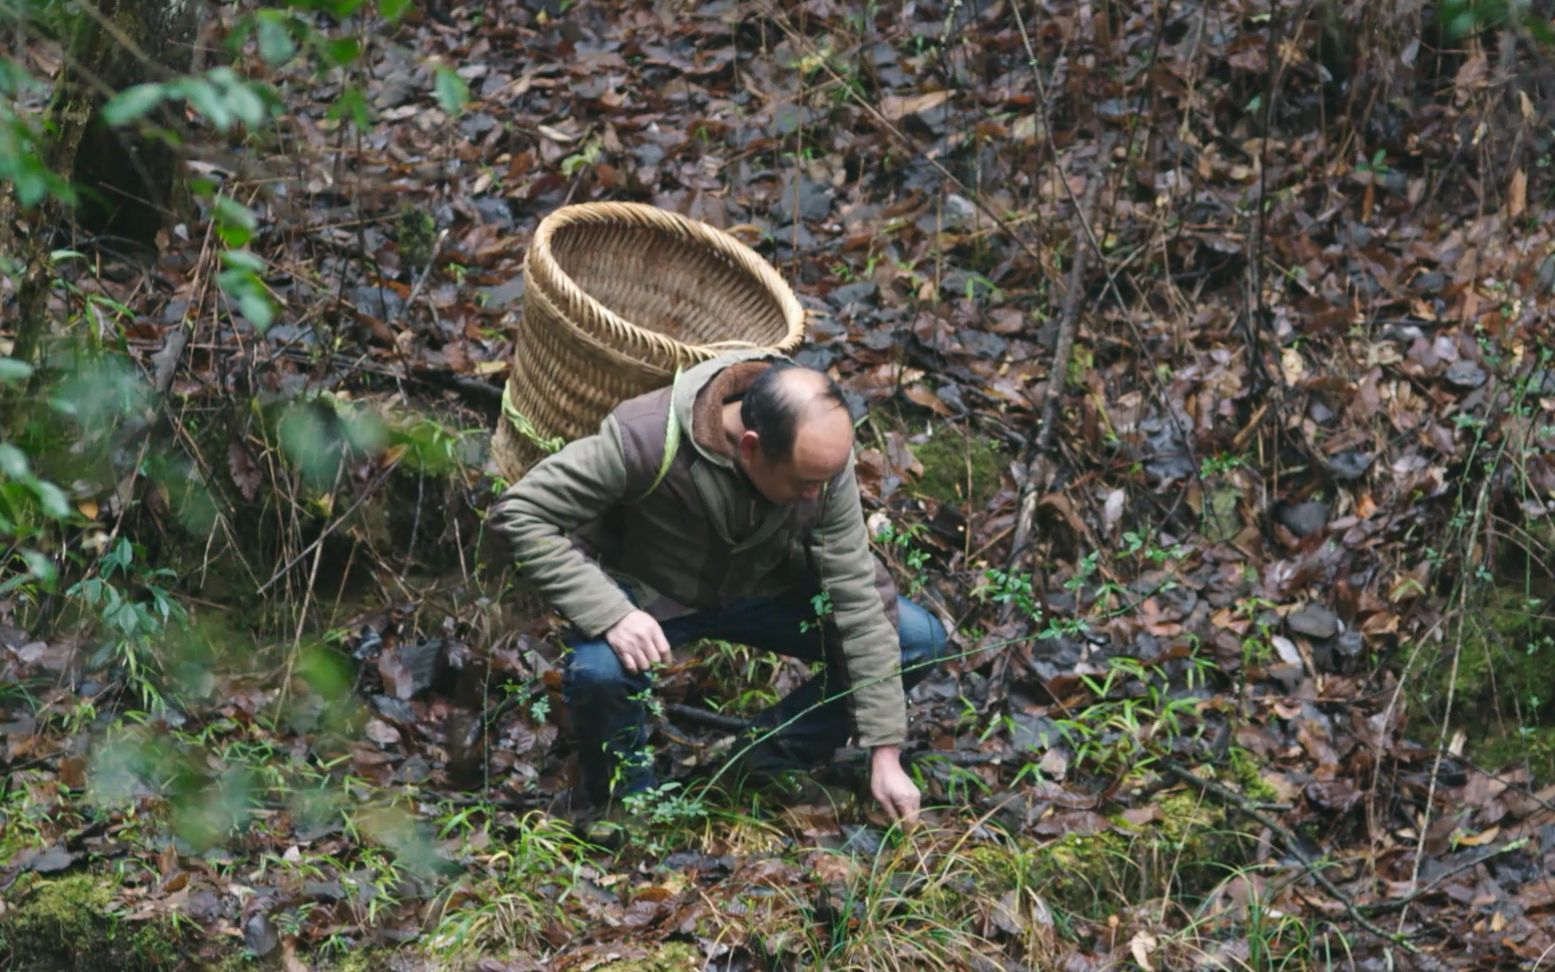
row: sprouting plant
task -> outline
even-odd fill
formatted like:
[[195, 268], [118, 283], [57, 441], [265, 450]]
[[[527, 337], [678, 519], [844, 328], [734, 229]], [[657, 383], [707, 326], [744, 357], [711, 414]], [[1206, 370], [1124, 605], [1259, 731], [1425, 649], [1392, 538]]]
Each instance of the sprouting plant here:
[[153, 648], [155, 640], [169, 624], [182, 625], [188, 620], [185, 609], [173, 596], [166, 585], [175, 577], [174, 572], [166, 568], [151, 568], [136, 557], [135, 546], [122, 536], [97, 561], [97, 576], [83, 578], [66, 591], [66, 597], [76, 598], [95, 613], [97, 619], [109, 633], [109, 639], [100, 653], [100, 661], [116, 661], [122, 666], [126, 680], [148, 707], [161, 699], [155, 680], [162, 669]]
[[990, 568], [984, 572], [983, 580], [973, 592], [974, 596], [998, 604], [1012, 604], [1020, 614], [1035, 623], [1039, 623], [1043, 615], [1041, 607], [1037, 604], [1030, 574], [1022, 571], [1007, 571], [996, 568]]
[[1124, 546], [1121, 553], [1127, 556], [1143, 553], [1143, 556], [1157, 566], [1164, 564], [1167, 560], [1181, 560], [1187, 557], [1190, 551], [1183, 544], [1174, 544], [1169, 547], [1163, 547], [1155, 543], [1151, 534], [1134, 531], [1126, 531], [1123, 535]]
[[1073, 575], [1065, 581], [1063, 586], [1066, 591], [1077, 591], [1084, 587], [1088, 579], [1097, 572], [1099, 565], [1100, 552], [1095, 551], [1082, 557]]
[[575, 176], [578, 170], [586, 166], [593, 166], [599, 161], [603, 145], [601, 140], [596, 137], [590, 137], [578, 151], [562, 159], [561, 164], [561, 172], [564, 177], [571, 178]]
[[1004, 292], [983, 274], [973, 273], [968, 275], [965, 282], [964, 293], [965, 299], [969, 302], [975, 302], [979, 296], [990, 297], [995, 301], [1002, 301], [1004, 297]]
[[1220, 454], [1218, 455], [1204, 458], [1201, 462], [1200, 477], [1207, 479], [1227, 473], [1242, 467], [1245, 463], [1245, 459], [1241, 456], [1230, 454]]
[[908, 583], [907, 596], [912, 597], [922, 589], [924, 582], [923, 572], [930, 560], [930, 553], [916, 543], [924, 530], [922, 522], [900, 527], [887, 520], [876, 535], [877, 540], [893, 550], [900, 563], [912, 573]]
[[833, 606], [830, 591], [822, 591], [809, 598], [813, 614], [813, 620], [803, 620], [800, 625], [800, 631], [805, 632], [820, 630], [829, 616], [833, 613]]
[[642, 673], [646, 683], [643, 689], [627, 697], [631, 700], [642, 704], [650, 715], [655, 718], [664, 718], [663, 702], [654, 692], [657, 680], [657, 673], [650, 669]]
[[1390, 170], [1387, 160], [1387, 149], [1378, 149], [1370, 159], [1363, 159], [1356, 163], [1356, 174], [1361, 175], [1368, 175], [1379, 176], [1387, 174]]

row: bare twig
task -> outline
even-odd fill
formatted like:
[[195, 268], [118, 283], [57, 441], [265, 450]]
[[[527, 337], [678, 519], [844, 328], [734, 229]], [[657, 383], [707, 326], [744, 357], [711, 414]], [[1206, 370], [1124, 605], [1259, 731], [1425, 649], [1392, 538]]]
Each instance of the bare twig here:
[[437, 236], [431, 248], [427, 263], [412, 289], [405, 303], [407, 314], [411, 310], [424, 287], [432, 271], [435, 267], [438, 256], [449, 234], [449, 229], [445, 228]]
[[1433, 893], [1453, 877], [1479, 866], [1500, 855], [1523, 849], [1530, 841], [1525, 837], [1492, 849], [1481, 855], [1447, 870], [1424, 887], [1406, 896], [1373, 903], [1358, 904], [1357, 909], [1370, 914], [1382, 914], [1400, 910]]
[[[1060, 403], [1072, 354], [1090, 248], [1078, 245], [1082, 230], [1089, 235], [1103, 181], [1103, 168], [1090, 173], [1084, 201], [1075, 213], [1076, 229], [1073, 237], [1076, 241], [1060, 318], [1060, 327], [1036, 436], [1030, 440], [1020, 465], [1022, 479], [1018, 496], [1016, 525], [1007, 560], [1007, 570], [1015, 571], [1029, 545], [1039, 499], [1050, 487], [1057, 466], [1048, 455], [1052, 450]], [[990, 675], [987, 700], [989, 705], [995, 705], [1003, 699], [1011, 658], [1009, 651], [995, 657]], [[1001, 625], [1009, 623], [1016, 608], [1012, 599], [1003, 606], [999, 621]]]
[[361, 494], [346, 511], [326, 526], [317, 538], [301, 551], [292, 557], [255, 591], [256, 595], [264, 593], [280, 579], [288, 574], [294, 566], [320, 546], [325, 539], [354, 513], [383, 483], [398, 465], [397, 459], [384, 468], [368, 485]]
[[[1023, 459], [1026, 475], [1020, 491], [1019, 513], [1009, 558], [1012, 565], [1021, 557], [1029, 543], [1037, 498], [1046, 486], [1052, 470], [1043, 460], [1052, 449], [1061, 398], [1072, 352], [1090, 249], [1077, 246], [1074, 251], [1060, 318], [1060, 326], [1046, 389], [1039, 428]], [[1091, 174], [1083, 204], [1075, 214], [1077, 225], [1076, 240], [1082, 227], [1088, 233], [1093, 220], [1103, 178], [1099, 170]], [[1000, 622], [1007, 622], [1013, 606], [1007, 604]]]

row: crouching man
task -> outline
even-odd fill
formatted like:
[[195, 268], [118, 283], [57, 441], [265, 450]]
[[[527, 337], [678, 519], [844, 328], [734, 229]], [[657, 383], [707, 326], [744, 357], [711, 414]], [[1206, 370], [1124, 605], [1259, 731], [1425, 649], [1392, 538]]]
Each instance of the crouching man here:
[[[921, 795], [899, 762], [906, 731], [905, 694], [945, 651], [946, 635], [937, 618], [899, 595], [869, 548], [854, 469], [852, 422], [839, 389], [826, 375], [763, 352], [738, 352], [699, 365], [679, 375], [674, 385], [625, 402], [607, 417], [598, 433], [573, 442], [535, 466], [495, 504], [492, 523], [511, 541], [520, 569], [571, 622], [563, 685], [579, 747], [583, 792], [595, 805], [654, 786], [642, 701], [652, 667], [670, 662], [673, 648], [701, 639], [720, 639], [823, 664], [822, 672], [756, 718], [764, 737], [742, 759], [748, 769], [765, 772], [807, 768], [824, 762], [851, 736], [870, 751], [870, 792], [892, 818], [911, 823], [918, 815]], [[831, 609], [817, 619], [817, 596]]]

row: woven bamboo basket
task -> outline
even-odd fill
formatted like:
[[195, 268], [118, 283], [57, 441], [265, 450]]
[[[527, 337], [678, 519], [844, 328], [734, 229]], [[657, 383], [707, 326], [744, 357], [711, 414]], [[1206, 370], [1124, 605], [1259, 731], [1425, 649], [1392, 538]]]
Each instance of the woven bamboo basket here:
[[762, 257], [727, 233], [668, 211], [632, 203], [589, 203], [559, 208], [540, 222], [526, 256], [523, 307], [493, 452], [498, 471], [511, 482], [560, 443], [597, 431], [600, 421], [620, 402], [669, 383], [676, 371], [734, 349], [761, 348], [788, 354], [798, 346], [804, 335], [803, 312], [791, 289]]

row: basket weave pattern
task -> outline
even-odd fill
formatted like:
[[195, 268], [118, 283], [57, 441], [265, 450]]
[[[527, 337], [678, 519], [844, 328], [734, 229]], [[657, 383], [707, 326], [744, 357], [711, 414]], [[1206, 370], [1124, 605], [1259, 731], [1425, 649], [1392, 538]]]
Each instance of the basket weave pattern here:
[[668, 383], [676, 371], [736, 348], [765, 348], [784, 353], [793, 351], [803, 339], [803, 312], [789, 287], [769, 264], [747, 246], [720, 230], [654, 207], [628, 203], [591, 203], [560, 208], [541, 221], [526, 256], [524, 304], [507, 391], [507, 417], [500, 421], [494, 449], [500, 471], [511, 480], [546, 453], [534, 439], [571, 439], [594, 432], [605, 415], [622, 401]]

